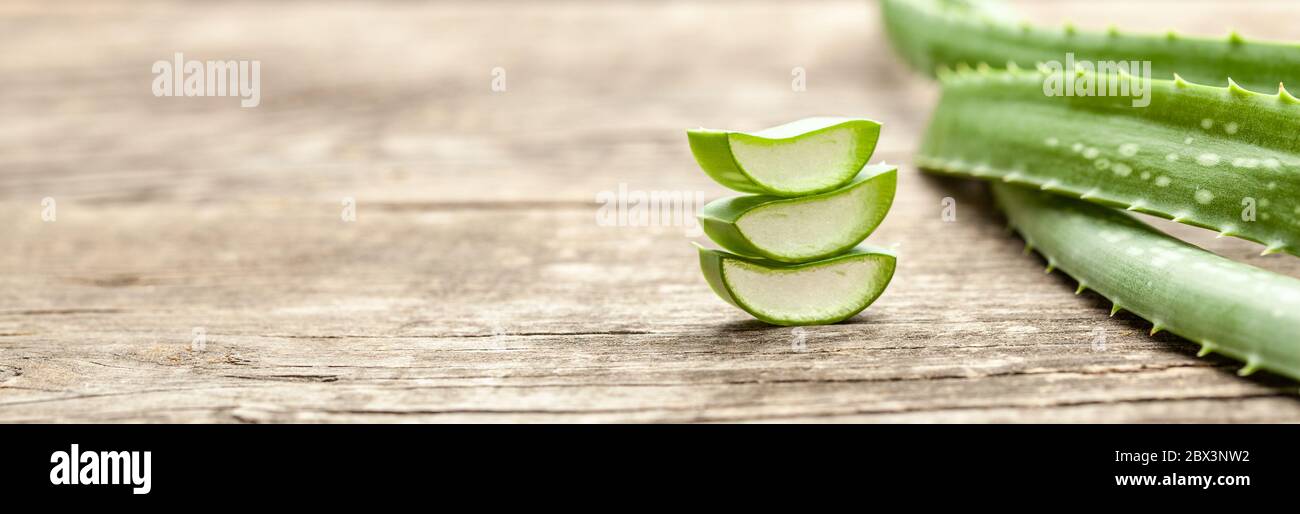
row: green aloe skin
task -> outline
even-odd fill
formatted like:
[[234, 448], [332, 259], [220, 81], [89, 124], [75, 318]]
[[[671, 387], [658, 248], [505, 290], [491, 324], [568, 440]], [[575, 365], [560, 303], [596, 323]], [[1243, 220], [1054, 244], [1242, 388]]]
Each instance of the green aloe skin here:
[[[971, 71], [944, 75], [943, 96], [935, 112], [916, 161], [920, 166], [941, 173], [1004, 181], [1161, 217], [1265, 244], [1265, 253], [1300, 251], [1300, 103], [1284, 89], [1272, 95], [1253, 93], [1232, 85], [1225, 88], [1198, 85], [1179, 79], [1149, 81], [1150, 106], [1134, 107], [1128, 98], [1093, 96], [1045, 96], [1044, 81], [1063, 78], [1043, 71], [1010, 71], [1003, 72]], [[1065, 79], [1104, 81], [1115, 76], [1065, 72]]]
[[1059, 268], [1079, 282], [1079, 292], [1090, 288], [1113, 302], [1112, 316], [1122, 308], [1154, 323], [1152, 334], [1164, 329], [1202, 345], [1201, 356], [1215, 351], [1246, 363], [1239, 373], [1245, 376], [1261, 368], [1300, 380], [1300, 281], [1226, 259], [1162, 233], [1118, 210], [1011, 185], [993, 184], [995, 199], [1005, 212], [1012, 227], [1019, 231], [1030, 247], [1040, 252], [1048, 260], [1048, 272]]
[[1126, 33], [1116, 29], [1100, 32], [1080, 31], [1069, 25], [1051, 28], [1037, 27], [1020, 21], [999, 3], [980, 0], [881, 0], [883, 18], [888, 35], [896, 50], [918, 70], [932, 74], [945, 67], [1015, 64], [1025, 68], [1034, 68], [1038, 62], [1063, 61], [1069, 52], [1082, 61], [1151, 61], [1153, 78], [1171, 79], [1175, 72], [1193, 82], [1225, 86], [1229, 77], [1246, 89], [1260, 92], [1275, 91], [1278, 83], [1300, 81], [1300, 44], [1247, 41], [1235, 32], [1218, 39], [1189, 37], [1172, 33], [1147, 35]]
[[866, 164], [874, 151], [881, 127], [877, 121], [856, 118], [816, 117], [804, 119], [752, 133], [707, 129], [688, 130], [688, 138], [692, 152], [701, 168], [718, 183], [736, 191], [784, 197], [792, 197], [820, 193], [836, 189], [851, 180]]
[[822, 259], [849, 249], [862, 242], [882, 221], [892, 205], [897, 183], [897, 168], [883, 165], [867, 165], [852, 181], [838, 189], [820, 194], [791, 198], [762, 195], [737, 196], [718, 199], [706, 205], [699, 215], [701, 226], [710, 239], [733, 253], [783, 262], [803, 262]]
[[889, 250], [865, 245], [861, 245], [841, 254], [821, 260], [803, 263], [786, 263], [745, 257], [697, 245], [701, 267], [707, 281], [716, 294], [726, 301], [766, 323], [785, 326], [831, 324], [850, 318], [868, 307], [882, 294], [892, 278], [896, 265], [896, 256]]
[[[1070, 27], [1045, 29], [1014, 21], [994, 3], [974, 0], [882, 0], [884, 21], [895, 49], [919, 70], [944, 78], [944, 96], [923, 142], [919, 164], [930, 171], [989, 180], [1012, 225], [1048, 259], [1048, 271], [1058, 267], [1079, 281], [1079, 292], [1090, 287], [1114, 302], [1113, 314], [1123, 308], [1153, 322], [1153, 332], [1166, 329], [1202, 345], [1202, 353], [1218, 352], [1245, 362], [1242, 375], [1264, 368], [1300, 380], [1300, 281], [1227, 260], [1160, 233], [1110, 206], [1147, 213], [1263, 243], [1267, 252], [1296, 252], [1300, 221], [1300, 109], [1282, 83], [1300, 79], [1300, 45], [1247, 41], [1235, 34], [1223, 39], [1190, 38], [1171, 33], [1158, 36], [1083, 32]], [[1070, 53], [1076, 61], [1150, 61], [1153, 79], [1149, 106], [1137, 107], [1130, 96], [1048, 96], [1048, 79], [1098, 81], [1099, 75], [1085, 71], [1048, 76], [1052, 68], [1039, 64], [1067, 60]], [[1132, 80], [1124, 75], [1107, 75], [1104, 80]], [[1007, 72], [990, 71], [1004, 62]]]

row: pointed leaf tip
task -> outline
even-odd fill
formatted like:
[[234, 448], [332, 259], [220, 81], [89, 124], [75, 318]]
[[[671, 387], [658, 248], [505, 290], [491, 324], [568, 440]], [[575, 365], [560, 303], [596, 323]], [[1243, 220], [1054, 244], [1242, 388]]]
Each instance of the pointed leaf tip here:
[[1115, 316], [1118, 312], [1122, 310], [1122, 308], [1120, 304], [1116, 303], [1114, 303], [1110, 312], [1111, 317]]
[[1212, 343], [1207, 341], [1202, 343], [1202, 347], [1197, 354], [1198, 357], [1203, 357], [1213, 352], [1215, 347]]
[[1258, 362], [1254, 360], [1251, 360], [1243, 367], [1238, 371], [1238, 375], [1243, 377], [1248, 376], [1256, 372], [1259, 368]]
[[1077, 295], [1081, 294], [1085, 291], [1087, 290], [1087, 286], [1084, 282], [1079, 282], [1078, 286], [1076, 289], [1075, 294]]
[[1149, 336], [1154, 336], [1158, 333], [1164, 330], [1164, 326], [1159, 323], [1155, 323], [1149, 332]]
[[1176, 87], [1186, 87], [1190, 84], [1186, 80], [1177, 73], [1174, 73], [1174, 82]]

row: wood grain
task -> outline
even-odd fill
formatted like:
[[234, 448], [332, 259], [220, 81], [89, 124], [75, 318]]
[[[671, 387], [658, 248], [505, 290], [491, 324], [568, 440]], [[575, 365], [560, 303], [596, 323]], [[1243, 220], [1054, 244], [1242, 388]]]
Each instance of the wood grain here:
[[[556, 2], [345, 3], [17, 2], [0, 6], [1, 77], [8, 86], [0, 106], [0, 414], [5, 422], [623, 422], [631, 421], [1104, 422], [1300, 421], [1296, 383], [1265, 375], [1241, 379], [1227, 359], [1193, 357], [1197, 347], [1173, 336], [1146, 337], [1142, 320], [1108, 314], [1109, 304], [1053, 273], [1004, 231], [982, 185], [923, 176], [907, 164], [937, 91], [895, 62], [880, 34], [874, 6], [863, 2]], [[693, 164], [682, 130], [697, 126], [756, 128], [823, 113], [872, 116], [887, 125], [876, 158], [903, 165], [897, 204], [872, 241], [900, 252], [898, 277], [875, 307], [846, 324], [802, 329], [767, 327], [720, 302], [703, 283], [685, 227], [600, 227], [595, 194], [620, 187], [726, 195]], [[154, 98], [149, 64], [177, 52], [195, 59], [257, 59], [263, 61], [262, 106], [244, 110], [231, 98]], [[1299, 276], [1300, 261], [1286, 256], [1257, 257], [1258, 246], [1160, 222], [1167, 229], [1232, 258]], [[1096, 2], [1060, 2], [1030, 8], [1040, 18], [1087, 12]], [[1215, 29], [1217, 4], [1195, 4], [1198, 16], [1180, 15], [1190, 29]], [[808, 71], [807, 92], [789, 88], [794, 66]], [[57, 222], [41, 221], [41, 199], [57, 200]], [[493, 67], [507, 70], [507, 91], [490, 90]], [[956, 222], [939, 218], [944, 196], [957, 200]], [[342, 198], [357, 200], [357, 222], [341, 220]], [[1276, 17], [1244, 20], [1237, 29], [1282, 22]], [[203, 348], [192, 345], [195, 328], [207, 334]]]

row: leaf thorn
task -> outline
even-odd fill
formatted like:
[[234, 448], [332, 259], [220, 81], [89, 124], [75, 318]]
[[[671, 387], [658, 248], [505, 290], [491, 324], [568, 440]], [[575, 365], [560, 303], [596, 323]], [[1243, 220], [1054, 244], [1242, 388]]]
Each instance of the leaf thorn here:
[[1284, 103], [1295, 104], [1300, 102], [1296, 97], [1289, 93], [1289, 91], [1285, 88], [1284, 83], [1279, 83], [1279, 91], [1278, 95], [1280, 100]]
[[1208, 341], [1203, 341], [1201, 349], [1198, 351], [1197, 356], [1199, 357], [1203, 357], [1213, 352], [1215, 348], [1214, 344]]
[[1228, 89], [1231, 94], [1235, 96], [1244, 98], [1250, 96], [1251, 92], [1243, 88], [1230, 77], [1228, 79]]
[[1248, 376], [1256, 372], [1259, 368], [1259, 362], [1257, 357], [1251, 356], [1247, 361], [1246, 365], [1241, 368], [1238, 372], [1238, 376]]

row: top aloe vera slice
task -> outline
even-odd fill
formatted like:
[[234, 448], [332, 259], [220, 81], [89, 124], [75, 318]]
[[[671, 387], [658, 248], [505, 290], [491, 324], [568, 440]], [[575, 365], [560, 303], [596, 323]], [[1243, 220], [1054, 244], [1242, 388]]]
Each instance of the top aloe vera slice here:
[[[955, 73], [944, 78], [943, 95], [922, 143], [917, 164], [932, 171], [981, 178], [996, 178], [1094, 202], [1158, 216], [1265, 244], [1265, 253], [1300, 252], [1300, 116], [1300, 102], [1284, 90], [1274, 95], [1256, 94], [1234, 86], [1219, 88], [1176, 81], [1150, 80], [1150, 106], [1134, 108], [1128, 97], [1045, 96], [1043, 88], [1049, 74], [1033, 71]], [[1115, 76], [1068, 73], [1070, 79], [1105, 81]]]
[[891, 207], [897, 184], [897, 168], [882, 164], [866, 166], [849, 184], [829, 192], [794, 198], [785, 198], [763, 195], [751, 195], [722, 198], [706, 204], [699, 215], [703, 230], [715, 243], [737, 254], [765, 258], [782, 262], [802, 262], [820, 259], [842, 252], [859, 244], [879, 225]]
[[994, 197], [1030, 247], [1042, 253], [1048, 259], [1048, 272], [1057, 267], [1079, 281], [1079, 293], [1088, 287], [1114, 302], [1112, 315], [1122, 308], [1153, 322], [1152, 334], [1165, 329], [1202, 345], [1201, 355], [1216, 351], [1247, 363], [1240, 373], [1245, 375], [1262, 368], [1300, 380], [1300, 280], [1226, 259], [1165, 234], [1120, 211], [1007, 184], [993, 184]]
[[704, 129], [688, 130], [688, 137], [692, 151], [701, 168], [721, 185], [737, 191], [787, 197], [819, 193], [835, 189], [850, 181], [866, 163], [874, 151], [880, 131], [880, 123], [870, 120], [853, 118], [817, 117], [801, 120], [751, 133]]
[[975, 66], [985, 63], [998, 68], [1009, 62], [1031, 69], [1039, 62], [1064, 61], [1066, 53], [1073, 53], [1078, 61], [1151, 61], [1153, 78], [1172, 79], [1174, 72], [1196, 83], [1224, 85], [1229, 77], [1247, 89], [1259, 92], [1271, 92], [1279, 81], [1300, 83], [1300, 44], [1247, 41], [1235, 33], [1216, 39], [1189, 37], [1172, 33], [1156, 35], [1129, 34], [1114, 29], [1103, 32], [1080, 31], [1069, 25], [1059, 28], [1040, 28], [1022, 22], [1000, 3], [983, 0], [882, 0], [882, 12], [886, 29], [895, 49], [918, 70], [931, 74], [944, 67]]

